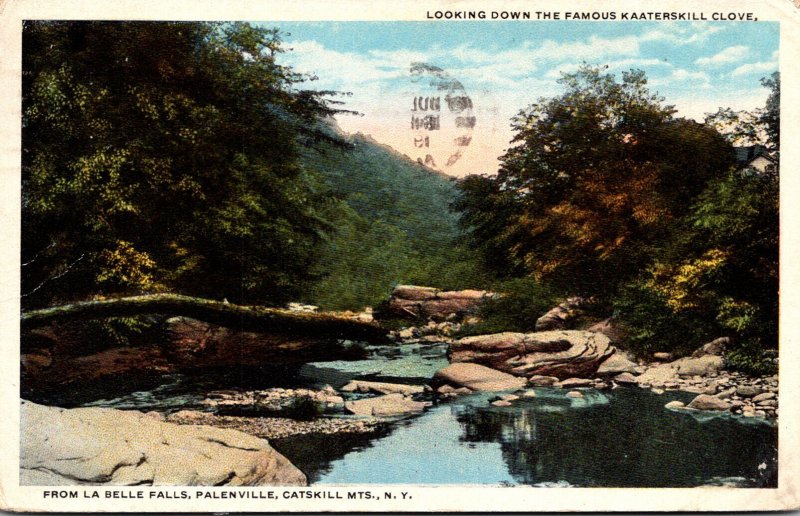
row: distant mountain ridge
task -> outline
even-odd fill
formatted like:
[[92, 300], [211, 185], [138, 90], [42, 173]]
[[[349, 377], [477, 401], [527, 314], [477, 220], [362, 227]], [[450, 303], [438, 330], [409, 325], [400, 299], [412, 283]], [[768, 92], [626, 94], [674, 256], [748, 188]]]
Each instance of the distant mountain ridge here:
[[324, 184], [325, 193], [338, 201], [332, 215], [336, 230], [329, 242], [320, 271], [323, 277], [307, 301], [334, 309], [357, 308], [376, 303], [385, 298], [394, 284], [410, 282], [421, 284], [436, 282], [436, 286], [445, 286], [448, 264], [462, 261], [458, 247], [461, 237], [457, 214], [449, 208], [459, 195], [455, 178], [429, 168], [370, 136], [360, 133], [346, 135], [332, 121], [322, 129], [326, 136], [340, 141], [339, 146], [331, 141], [322, 141], [301, 151], [301, 163], [316, 174]]

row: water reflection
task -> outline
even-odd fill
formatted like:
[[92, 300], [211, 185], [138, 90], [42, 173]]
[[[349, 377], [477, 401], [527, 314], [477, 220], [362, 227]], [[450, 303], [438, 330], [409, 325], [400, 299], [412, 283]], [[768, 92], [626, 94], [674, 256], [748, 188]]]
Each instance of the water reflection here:
[[[663, 409], [665, 398], [634, 389], [621, 389], [605, 397], [605, 402], [583, 398], [585, 410], [574, 410], [566, 401], [559, 402], [550, 394], [502, 410], [469, 404], [456, 405], [452, 412], [464, 429], [462, 440], [468, 442], [500, 442], [503, 460], [518, 483], [564, 482], [582, 486], [668, 486], [679, 487], [700, 485], [725, 479], [739, 479], [738, 485], [775, 486], [776, 480], [772, 467], [776, 458], [777, 433], [775, 428], [766, 424], [744, 425], [730, 417], [722, 418], [698, 419], [687, 413], [676, 413]], [[564, 407], [569, 410], [553, 410]]]

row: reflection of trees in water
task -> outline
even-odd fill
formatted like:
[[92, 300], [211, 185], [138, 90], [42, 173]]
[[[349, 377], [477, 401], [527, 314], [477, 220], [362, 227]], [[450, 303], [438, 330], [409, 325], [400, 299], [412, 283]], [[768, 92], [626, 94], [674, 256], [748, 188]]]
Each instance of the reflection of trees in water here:
[[[776, 456], [777, 430], [763, 425], [745, 425], [725, 417], [702, 422], [687, 414], [669, 412], [662, 408], [666, 398], [639, 391], [632, 391], [613, 395], [612, 403], [562, 411], [546, 411], [541, 408], [557, 400], [538, 399], [517, 409], [502, 409], [468, 406], [455, 409], [457, 419], [464, 428], [463, 442], [500, 442], [504, 460], [514, 478], [525, 484], [564, 481], [581, 486], [689, 486], [704, 484], [713, 478], [743, 477], [763, 486], [775, 486], [776, 480], [772, 466]], [[766, 472], [757, 469], [763, 461], [768, 467]]]
[[[388, 436], [391, 432], [389, 427], [385, 426], [372, 433], [309, 434], [277, 439], [269, 439], [270, 444], [306, 474], [309, 484], [315, 483], [325, 474], [331, 471], [331, 463], [354, 451], [372, 447], [377, 439]], [[376, 464], [377, 467], [385, 467], [385, 465]]]

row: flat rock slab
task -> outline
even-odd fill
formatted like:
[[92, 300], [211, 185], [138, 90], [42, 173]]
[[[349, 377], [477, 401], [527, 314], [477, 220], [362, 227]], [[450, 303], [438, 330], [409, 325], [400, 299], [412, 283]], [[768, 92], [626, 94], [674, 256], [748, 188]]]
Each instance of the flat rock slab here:
[[572, 330], [526, 333], [507, 332], [496, 334], [473, 336], [457, 340], [450, 344], [449, 353], [451, 362], [473, 362], [515, 375], [528, 377], [545, 375], [565, 379], [575, 377], [591, 377], [595, 375], [599, 367], [616, 350], [605, 335], [593, 332]]
[[173, 424], [139, 412], [100, 408], [65, 409], [45, 406], [23, 401], [21, 407], [21, 422], [20, 485], [206, 485], [242, 486], [247, 485], [306, 485], [306, 476], [264, 440], [235, 430]]
[[454, 363], [436, 372], [435, 377], [446, 383], [468, 388], [473, 391], [497, 391], [523, 388], [526, 384], [526, 379], [522, 378], [478, 364], [470, 363]]
[[424, 392], [424, 387], [419, 385], [415, 385], [399, 384], [383, 382], [374, 382], [357, 380], [353, 380], [339, 390], [345, 392], [372, 392], [382, 394], [400, 393], [406, 395], [418, 394]]
[[351, 401], [345, 403], [345, 409], [353, 414], [361, 416], [388, 417], [394, 417], [422, 413], [430, 403], [422, 402], [418, 402], [400, 393], [393, 393], [375, 397]]

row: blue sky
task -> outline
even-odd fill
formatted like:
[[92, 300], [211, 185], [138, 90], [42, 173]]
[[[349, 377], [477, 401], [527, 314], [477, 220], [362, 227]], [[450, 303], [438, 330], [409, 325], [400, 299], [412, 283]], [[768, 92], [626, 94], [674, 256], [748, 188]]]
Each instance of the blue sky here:
[[651, 90], [658, 92], [684, 116], [702, 120], [703, 114], [724, 107], [749, 110], [763, 105], [767, 93], [758, 80], [778, 69], [779, 24], [772, 22], [665, 22], [485, 21], [375, 22], [265, 22], [290, 34], [284, 37], [288, 51], [279, 59], [299, 71], [318, 75], [313, 88], [350, 91], [346, 106], [364, 114], [360, 117], [339, 116], [340, 127], [349, 132], [365, 132], [415, 158], [420, 152], [407, 128], [413, 94], [423, 94], [409, 84], [409, 67], [412, 62], [424, 62], [442, 69], [452, 78], [459, 81], [473, 102], [476, 121], [471, 143], [457, 162], [446, 168], [441, 158], [437, 159], [438, 167], [453, 175], [496, 171], [497, 160], [513, 135], [509, 127], [509, 118], [539, 97], [557, 95], [562, 89], [556, 82], [561, 72], [573, 71], [581, 62], [606, 65], [613, 74], [636, 67], [646, 72]]

